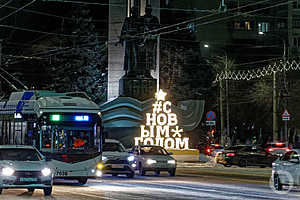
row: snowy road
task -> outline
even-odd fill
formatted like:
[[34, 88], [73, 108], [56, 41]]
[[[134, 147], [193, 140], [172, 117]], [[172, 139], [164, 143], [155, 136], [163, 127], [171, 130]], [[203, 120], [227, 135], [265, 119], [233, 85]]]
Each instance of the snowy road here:
[[67, 183], [60, 181], [55, 185], [52, 196], [48, 197], [44, 197], [42, 191], [36, 190], [33, 194], [24, 190], [4, 190], [0, 198], [4, 200], [32, 199], [63, 200], [83, 200], [106, 199], [126, 200], [129, 199], [143, 199], [147, 200], [154, 199], [180, 199], [184, 200], [191, 199], [245, 199], [249, 200], [254, 199], [270, 199], [287, 200], [300, 199], [300, 188], [293, 188], [289, 193], [279, 194], [275, 193], [266, 183], [262, 184], [258, 183], [246, 183], [237, 179], [238, 178], [232, 179], [223, 177], [219, 177], [181, 173], [180, 173], [175, 177], [170, 177], [163, 172], [159, 177], [151, 174], [145, 177], [137, 176], [133, 179], [129, 179], [121, 176], [117, 177], [106, 176], [101, 180], [89, 180], [87, 184], [83, 186], [79, 186], [76, 182], [69, 181]]

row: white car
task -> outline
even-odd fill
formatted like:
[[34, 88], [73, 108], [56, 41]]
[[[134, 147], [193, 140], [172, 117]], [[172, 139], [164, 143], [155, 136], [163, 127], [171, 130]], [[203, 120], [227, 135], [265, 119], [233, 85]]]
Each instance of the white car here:
[[105, 143], [103, 145], [102, 160], [103, 164], [102, 171], [103, 174], [111, 174], [114, 176], [116, 176], [120, 174], [125, 174], [128, 178], [133, 178], [135, 174], [134, 170], [136, 166], [135, 157], [127, 152], [125, 150], [124, 146], [118, 140], [110, 139], [105, 139]]
[[139, 174], [143, 176], [144, 176], [147, 171], [153, 171], [158, 175], [159, 175], [161, 171], [166, 171], [168, 172], [170, 176], [175, 176], [176, 168], [176, 161], [171, 155], [171, 153], [167, 152], [164, 148], [160, 146], [150, 145], [138, 145], [133, 147], [131, 151], [136, 157], [137, 169], [139, 170]]
[[0, 195], [3, 189], [16, 188], [27, 188], [31, 193], [36, 189], [43, 189], [45, 196], [51, 195], [52, 191], [53, 178], [53, 174], [51, 168], [48, 164], [43, 156], [35, 147], [22, 145], [0, 145], [0, 170], [1, 174], [0, 179]]
[[289, 186], [296, 185], [300, 185], [300, 157], [299, 159], [300, 153], [300, 149], [294, 149], [286, 153], [281, 157], [276, 160], [276, 161], [272, 163], [272, 178], [275, 190], [282, 190], [282, 186], [285, 185], [291, 185]]

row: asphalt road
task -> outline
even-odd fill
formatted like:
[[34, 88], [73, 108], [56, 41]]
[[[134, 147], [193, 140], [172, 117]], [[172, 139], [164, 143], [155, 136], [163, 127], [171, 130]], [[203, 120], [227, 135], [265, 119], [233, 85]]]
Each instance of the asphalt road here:
[[100, 180], [90, 179], [86, 185], [82, 186], [78, 185], [76, 181], [70, 181], [58, 180], [53, 189], [53, 195], [44, 198], [42, 190], [36, 190], [33, 194], [22, 189], [14, 189], [4, 190], [0, 198], [4, 200], [32, 199], [67, 200], [89, 200], [100, 199], [127, 200], [136, 199], [143, 200], [158, 199], [156, 200], [175, 199], [185, 200], [194, 199], [248, 199], [270, 199], [287, 200], [300, 199], [300, 188], [293, 188], [287, 193], [287, 187], [282, 194], [278, 194], [271, 189], [267, 181], [263, 180], [256, 180], [254, 174], [252, 179], [248, 177], [238, 176], [231, 177], [230, 173], [233, 171], [237, 174], [252, 174], [256, 171], [265, 173], [269, 171], [268, 169], [252, 168], [237, 168], [239, 169], [218, 168], [219, 172], [215, 174], [211, 173], [204, 173], [211, 170], [198, 168], [193, 168], [192, 171], [184, 168], [179, 168], [177, 177], [169, 177], [167, 173], [162, 172], [160, 176], [156, 176], [150, 173], [146, 176], [137, 176], [133, 179], [126, 178], [125, 176], [114, 177], [107, 175]]

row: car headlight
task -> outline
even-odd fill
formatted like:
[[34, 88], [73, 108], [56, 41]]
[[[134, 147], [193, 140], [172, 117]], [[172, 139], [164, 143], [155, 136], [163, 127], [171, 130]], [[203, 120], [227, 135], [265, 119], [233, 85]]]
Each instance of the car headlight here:
[[9, 167], [4, 167], [2, 170], [2, 175], [6, 176], [10, 176], [14, 174], [15, 170], [13, 168]]
[[156, 160], [148, 159], [147, 159], [146, 163], [149, 165], [157, 163], [157, 161]]
[[168, 160], [168, 164], [176, 164], [176, 161], [174, 160]]
[[51, 174], [51, 170], [49, 168], [45, 168], [41, 171], [43, 176], [49, 176]]
[[129, 162], [133, 162], [135, 159], [135, 157], [134, 156], [131, 156], [127, 157], [127, 159]]
[[103, 164], [102, 163], [98, 163], [96, 167], [98, 170], [102, 170], [103, 168]]
[[102, 156], [102, 161], [104, 161], [105, 162], [108, 158], [106, 156]]

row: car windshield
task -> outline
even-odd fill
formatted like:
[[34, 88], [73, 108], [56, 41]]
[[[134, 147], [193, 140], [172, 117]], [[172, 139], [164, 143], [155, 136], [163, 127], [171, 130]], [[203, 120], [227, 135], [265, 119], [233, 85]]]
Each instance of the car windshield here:
[[222, 145], [214, 144], [211, 146], [215, 149], [224, 149], [224, 147]]
[[146, 147], [141, 147], [141, 154], [144, 155], [168, 155], [168, 152], [164, 149], [162, 147], [156, 146], [158, 147], [154, 146], [144, 146]]
[[125, 152], [125, 148], [121, 145], [119, 143], [107, 142], [103, 144], [103, 149], [104, 153], [106, 151], [121, 152]]
[[42, 160], [41, 156], [40, 155], [37, 151], [33, 149], [17, 148], [10, 148], [8, 149], [0, 149], [0, 160], [20, 161], [38, 161]]

